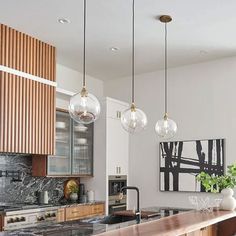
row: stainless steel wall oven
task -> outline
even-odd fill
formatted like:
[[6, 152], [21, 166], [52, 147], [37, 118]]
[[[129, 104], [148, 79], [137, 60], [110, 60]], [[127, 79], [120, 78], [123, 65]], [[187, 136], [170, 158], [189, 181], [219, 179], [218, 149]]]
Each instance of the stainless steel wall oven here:
[[127, 208], [127, 198], [126, 191], [125, 191], [122, 199], [119, 198], [120, 191], [122, 187], [127, 186], [127, 177], [126, 175], [122, 175], [116, 176], [112, 175], [108, 177], [108, 182], [109, 190], [108, 188], [109, 202], [109, 214], [111, 214], [116, 211], [126, 210]]

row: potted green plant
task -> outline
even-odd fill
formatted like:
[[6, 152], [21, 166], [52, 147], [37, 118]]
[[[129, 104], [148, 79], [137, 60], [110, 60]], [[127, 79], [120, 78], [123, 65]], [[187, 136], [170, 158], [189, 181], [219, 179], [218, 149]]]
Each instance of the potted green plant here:
[[74, 202], [76, 202], [78, 199], [78, 191], [79, 191], [78, 187], [73, 185], [73, 186], [70, 187], [70, 192], [71, 192], [70, 196], [70, 200]]
[[236, 185], [236, 163], [227, 167], [227, 173], [228, 174], [219, 176], [215, 175], [209, 175], [209, 174], [205, 172], [201, 172], [196, 178], [204, 187], [207, 193], [208, 192], [216, 193], [221, 192], [223, 195], [223, 199], [221, 203], [221, 208], [225, 210], [231, 210], [235, 209], [236, 205], [236, 201], [233, 197], [233, 189]]

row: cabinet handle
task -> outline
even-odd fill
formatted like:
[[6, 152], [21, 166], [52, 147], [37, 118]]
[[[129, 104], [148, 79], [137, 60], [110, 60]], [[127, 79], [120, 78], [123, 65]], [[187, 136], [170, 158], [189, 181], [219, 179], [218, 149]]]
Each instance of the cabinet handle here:
[[200, 229], [200, 231], [204, 231], [208, 228], [204, 227]]
[[121, 168], [122, 167], [118, 166], [116, 168], [116, 174], [121, 174]]
[[71, 213], [73, 214], [80, 213], [80, 211], [72, 211]]
[[121, 117], [121, 111], [117, 111], [116, 114], [117, 118], [120, 119]]

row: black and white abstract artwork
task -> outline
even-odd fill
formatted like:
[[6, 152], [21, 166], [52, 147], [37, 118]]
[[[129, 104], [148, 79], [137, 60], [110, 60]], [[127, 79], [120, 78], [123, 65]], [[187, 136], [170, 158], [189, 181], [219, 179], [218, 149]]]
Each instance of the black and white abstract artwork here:
[[225, 139], [214, 139], [210, 140], [183, 141], [165, 142], [160, 142], [160, 191], [171, 191], [194, 192], [205, 192], [204, 187], [196, 180], [196, 176], [203, 171], [210, 174], [220, 175], [224, 175], [224, 166], [225, 144]]

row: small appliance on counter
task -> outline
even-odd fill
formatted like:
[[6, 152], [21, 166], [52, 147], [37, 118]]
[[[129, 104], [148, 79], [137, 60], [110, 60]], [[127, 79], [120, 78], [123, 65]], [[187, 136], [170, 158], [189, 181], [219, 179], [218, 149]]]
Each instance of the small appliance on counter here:
[[79, 203], [87, 203], [87, 195], [85, 193], [85, 185], [81, 183], [80, 185], [79, 183]]
[[42, 205], [44, 204], [48, 204], [49, 202], [49, 200], [48, 191], [38, 191], [37, 193], [36, 191], [37, 200], [38, 198], [38, 203]]
[[94, 202], [95, 200], [95, 192], [92, 190], [88, 190], [87, 193], [87, 198], [88, 202]]

